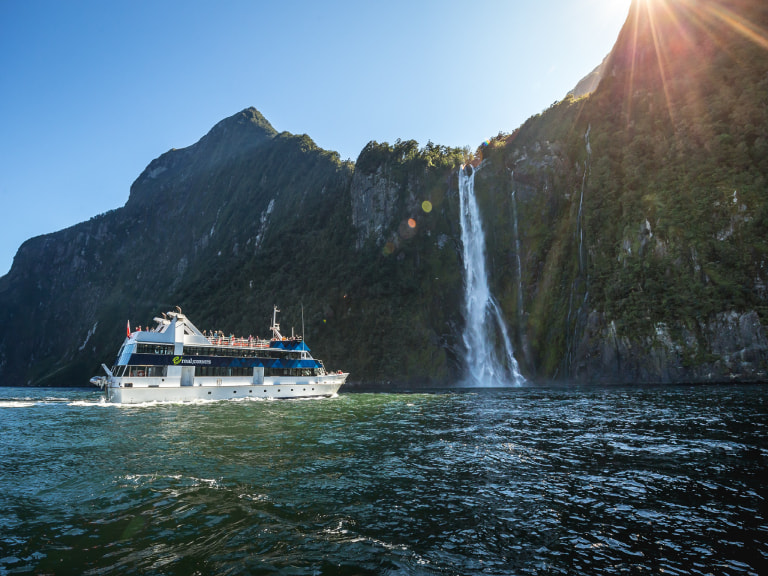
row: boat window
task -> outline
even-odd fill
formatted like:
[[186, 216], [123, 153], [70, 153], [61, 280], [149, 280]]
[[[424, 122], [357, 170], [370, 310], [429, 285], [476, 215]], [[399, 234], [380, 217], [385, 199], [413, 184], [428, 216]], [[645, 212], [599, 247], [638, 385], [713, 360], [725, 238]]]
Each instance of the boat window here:
[[207, 376], [212, 377], [248, 377], [253, 375], [253, 367], [226, 367], [204, 366], [195, 366], [195, 376], [203, 377]]
[[136, 347], [136, 342], [127, 342], [121, 349], [118, 359], [117, 364], [123, 365], [128, 364], [130, 357], [134, 352]]
[[173, 353], [173, 345], [167, 345], [151, 343], [139, 343], [136, 349], [137, 353], [144, 354], [148, 354], [169, 355]]
[[158, 366], [136, 365], [131, 365], [123, 368], [126, 376], [135, 377], [167, 377], [167, 366]]
[[142, 366], [128, 366], [128, 377], [144, 377], [146, 374], [146, 367]]
[[204, 356], [215, 355], [215, 349], [210, 347], [190, 346], [185, 346], [183, 349], [183, 354], [189, 356]]
[[265, 368], [265, 376], [299, 376], [306, 375], [304, 370], [295, 368]]

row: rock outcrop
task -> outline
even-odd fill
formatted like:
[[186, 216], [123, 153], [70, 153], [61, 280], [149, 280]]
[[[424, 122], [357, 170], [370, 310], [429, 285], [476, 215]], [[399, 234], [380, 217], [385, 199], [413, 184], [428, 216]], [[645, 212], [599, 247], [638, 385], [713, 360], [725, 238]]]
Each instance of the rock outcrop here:
[[385, 171], [385, 166], [379, 166], [376, 172], [372, 174], [364, 174], [359, 171], [355, 172], [351, 186], [352, 216], [352, 223], [357, 233], [356, 248], [361, 249], [367, 240], [372, 239], [376, 245], [381, 246], [385, 241], [385, 234], [397, 214], [397, 202], [400, 196], [400, 188]]

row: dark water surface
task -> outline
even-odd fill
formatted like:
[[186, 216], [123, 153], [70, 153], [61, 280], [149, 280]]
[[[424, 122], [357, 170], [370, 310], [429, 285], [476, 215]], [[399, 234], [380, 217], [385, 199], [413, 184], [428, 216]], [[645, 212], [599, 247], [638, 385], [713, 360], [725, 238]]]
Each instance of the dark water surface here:
[[422, 394], [344, 394], [332, 399], [293, 401], [237, 401], [121, 407], [102, 404], [96, 391], [0, 389], [0, 575], [15, 574], [424, 574], [768, 574], [768, 388], [758, 385], [636, 388], [520, 388]]

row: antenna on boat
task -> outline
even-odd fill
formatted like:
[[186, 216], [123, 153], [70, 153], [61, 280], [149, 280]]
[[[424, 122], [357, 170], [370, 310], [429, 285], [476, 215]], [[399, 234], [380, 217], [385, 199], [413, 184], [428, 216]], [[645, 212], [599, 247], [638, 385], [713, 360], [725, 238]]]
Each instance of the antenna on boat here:
[[273, 311], [273, 320], [272, 325], [270, 329], [272, 330], [274, 340], [279, 340], [283, 338], [279, 331], [279, 325], [276, 320], [276, 314], [280, 311], [275, 304]]
[[303, 301], [301, 304], [301, 318], [302, 322], [301, 331], [301, 337], [303, 341], [304, 339], [304, 316]]

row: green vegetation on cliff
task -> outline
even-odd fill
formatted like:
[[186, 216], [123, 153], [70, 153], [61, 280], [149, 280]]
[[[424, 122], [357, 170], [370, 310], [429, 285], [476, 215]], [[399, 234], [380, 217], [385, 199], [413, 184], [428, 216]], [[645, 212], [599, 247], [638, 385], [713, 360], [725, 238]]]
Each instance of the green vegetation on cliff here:
[[[765, 297], [766, 211], [768, 207], [768, 64], [765, 47], [744, 37], [741, 30], [697, 13], [724, 8], [711, 1], [698, 7], [676, 2], [674, 18], [661, 19], [660, 13], [648, 13], [646, 3], [637, 3], [606, 66], [606, 75], [596, 93], [578, 100], [568, 98], [526, 122], [515, 134], [498, 139], [482, 150], [495, 176], [487, 184], [502, 195], [493, 199], [493, 213], [509, 213], [510, 192], [515, 189], [523, 234], [525, 333], [533, 355], [528, 366], [544, 376], [601, 377], [599, 338], [625, 338], [641, 354], [671, 336], [685, 365], [705, 364], [704, 370], [723, 369], [711, 366], [712, 336], [708, 326], [718, 314], [756, 312], [765, 323], [767, 310]], [[514, 318], [517, 307], [513, 271], [508, 265], [496, 271], [507, 315]], [[495, 227], [499, 240], [491, 249], [495, 257], [509, 260], [510, 235], [500, 220]], [[768, 23], [766, 8], [758, 3], [741, 2], [739, 6], [753, 22]]]
[[[351, 370], [355, 382], [390, 381], [421, 384], [446, 380], [456, 373], [455, 326], [461, 322], [455, 302], [461, 286], [460, 265], [453, 241], [456, 208], [449, 197], [450, 177], [463, 152], [430, 144], [420, 150], [415, 142], [372, 143], [361, 153], [358, 167], [339, 160], [338, 154], [319, 149], [308, 136], [276, 133], [256, 110], [249, 109], [219, 123], [193, 147], [170, 151], [152, 162], [134, 184], [126, 206], [69, 229], [25, 242], [10, 274], [0, 280], [0, 372], [4, 383], [61, 384], [85, 383], [101, 362], [111, 363], [123, 337], [126, 319], [133, 325], [150, 324], [152, 316], [179, 304], [198, 326], [240, 334], [266, 335], [273, 304], [280, 306], [284, 331], [304, 329], [309, 344], [329, 368]], [[352, 176], [365, 174], [365, 167], [393, 190], [394, 212], [398, 215], [357, 246], [360, 235], [351, 219], [352, 206], [364, 192]], [[46, 326], [44, 331], [30, 331], [29, 326]], [[432, 211], [425, 211], [423, 201], [431, 201]]]

